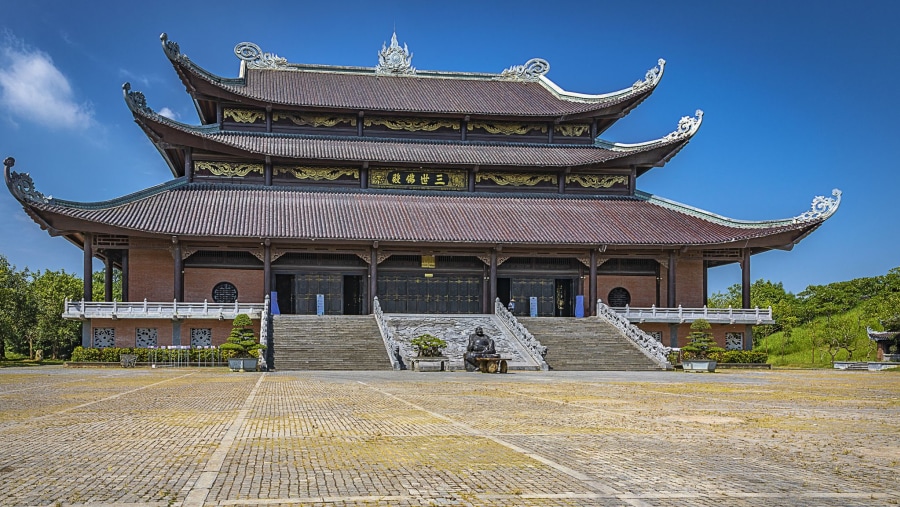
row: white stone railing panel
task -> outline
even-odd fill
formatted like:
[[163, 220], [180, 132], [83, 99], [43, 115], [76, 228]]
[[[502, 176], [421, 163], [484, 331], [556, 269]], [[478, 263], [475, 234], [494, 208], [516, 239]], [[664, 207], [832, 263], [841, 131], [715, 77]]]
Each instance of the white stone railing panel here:
[[91, 319], [96, 318], [129, 319], [165, 318], [170, 319], [211, 319], [230, 320], [239, 314], [247, 314], [252, 319], [260, 319], [265, 310], [265, 303], [210, 303], [206, 301], [200, 302], [150, 302], [146, 300], [142, 302], [99, 302], [71, 301], [67, 299], [64, 304], [63, 318], [74, 319]]
[[550, 370], [544, 358], [547, 352], [547, 347], [542, 345], [516, 318], [512, 313], [507, 310], [498, 298], [495, 301], [495, 315], [501, 322], [519, 341], [532, 358], [539, 364], [542, 370]]
[[641, 308], [627, 306], [612, 308], [611, 310], [633, 322], [682, 323], [689, 323], [699, 319], [704, 319], [711, 323], [724, 324], [747, 324], [751, 325], [774, 324], [773, 312], [771, 307], [764, 309], [757, 308], [751, 309], [717, 308], [685, 308], [681, 306], [674, 308], [658, 308], [654, 306]]
[[630, 340], [646, 355], [661, 367], [668, 370], [673, 368], [667, 357], [671, 349], [664, 346], [652, 336], [632, 324], [628, 319], [611, 308], [598, 299], [596, 307], [597, 311], [597, 316], [608, 321], [622, 332]]
[[270, 296], [266, 294], [263, 309], [261, 315], [259, 343], [267, 348], [260, 351], [259, 358], [259, 366], [261, 371], [268, 371], [267, 358], [267, 353], [271, 348], [271, 344], [269, 338], [271, 331], [270, 326], [271, 322], [270, 307]]
[[402, 370], [402, 365], [399, 358], [400, 348], [394, 337], [392, 328], [387, 325], [384, 315], [376, 295], [373, 301], [373, 312], [385, 345], [386, 350], [394, 370]]

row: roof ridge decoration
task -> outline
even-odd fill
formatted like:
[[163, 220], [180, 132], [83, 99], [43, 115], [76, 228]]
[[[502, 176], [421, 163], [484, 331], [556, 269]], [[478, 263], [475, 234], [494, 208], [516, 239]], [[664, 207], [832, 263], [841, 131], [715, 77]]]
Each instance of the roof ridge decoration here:
[[541, 77], [549, 72], [550, 65], [547, 60], [540, 58], [532, 58], [522, 65], [512, 66], [501, 72], [500, 77], [504, 79], [516, 81], [534, 82], [538, 81]]
[[267, 52], [263, 52], [257, 44], [250, 42], [241, 42], [236, 45], [234, 49], [234, 54], [250, 68], [263, 69], [272, 69], [286, 66], [288, 63], [287, 59], [280, 57], [275, 54]]
[[36, 190], [34, 183], [29, 173], [19, 173], [11, 170], [15, 163], [14, 157], [8, 157], [3, 161], [4, 167], [4, 174], [7, 186], [16, 198], [22, 202], [29, 202], [47, 204], [52, 200], [52, 196], [47, 196]]
[[699, 127], [702, 122], [703, 112], [700, 108], [695, 111], [695, 117], [684, 116], [680, 119], [676, 130], [667, 135], [664, 139], [667, 141], [673, 141], [693, 136], [699, 128]]
[[661, 78], [666, 62], [663, 58], [658, 58], [658, 65], [652, 68], [647, 71], [643, 80], [636, 81], [632, 86], [632, 90], [638, 90], [644, 88], [655, 86]]
[[145, 95], [139, 91], [132, 91], [131, 88], [130, 82], [127, 82], [122, 85], [124, 99], [131, 109], [139, 111], [146, 115], [154, 117], [158, 116], [156, 112], [151, 109], [147, 104]]
[[827, 219], [837, 211], [841, 201], [842, 191], [836, 188], [832, 190], [832, 197], [817, 196], [813, 199], [810, 210], [799, 215], [793, 219], [793, 223], [801, 223]]
[[385, 42], [378, 54], [379, 62], [375, 69], [375, 73], [379, 75], [416, 75], [416, 69], [410, 65], [413, 55], [408, 49], [406, 42], [401, 49], [397, 39], [396, 31], [394, 31], [391, 38], [391, 45], [388, 47]]

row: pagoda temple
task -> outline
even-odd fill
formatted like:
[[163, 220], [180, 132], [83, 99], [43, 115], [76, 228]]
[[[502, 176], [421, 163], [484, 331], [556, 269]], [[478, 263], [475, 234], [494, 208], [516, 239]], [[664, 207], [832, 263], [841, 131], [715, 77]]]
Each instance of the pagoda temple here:
[[[668, 136], [631, 145], [604, 140], [602, 134], [650, 96], [662, 80], [666, 63], [662, 59], [629, 87], [599, 95], [567, 91], [548, 78], [549, 62], [536, 58], [495, 73], [441, 72], [415, 69], [410, 51], [394, 37], [381, 48], [374, 68], [295, 64], [245, 41], [233, 49], [241, 65], [238, 77], [217, 76], [194, 63], [163, 33], [162, 48], [197, 109], [197, 124], [180, 123], [153, 110], [142, 92], [123, 86], [125, 104], [173, 174], [171, 181], [105, 202], [80, 202], [48, 197], [39, 192], [28, 174], [13, 171], [14, 159], [4, 161], [7, 187], [33, 220], [52, 235], [64, 237], [84, 251], [84, 298], [90, 302], [92, 260], [99, 257], [107, 266], [106, 296], [111, 300], [111, 269], [122, 270], [124, 302], [113, 312], [95, 310], [89, 303], [67, 307], [66, 316], [85, 320], [84, 346], [187, 345], [223, 343], [229, 328], [217, 321], [239, 310], [237, 302], [252, 304], [255, 318], [269, 311], [261, 307], [268, 294], [281, 314], [365, 315], [373, 313], [376, 296], [383, 312], [403, 314], [492, 314], [496, 302], [517, 301], [516, 314], [544, 317], [595, 316], [599, 299], [666, 344], [677, 346], [697, 312], [705, 311], [707, 269], [733, 263], [741, 265], [744, 309], [734, 309], [715, 332], [718, 340], [732, 348], [749, 348], [749, 326], [772, 318], [749, 309], [750, 256], [774, 249], [789, 250], [837, 211], [841, 192], [814, 199], [812, 209], [791, 218], [765, 221], [734, 220], [638, 190], [639, 177], [671, 160], [699, 132], [703, 111], [679, 119]], [[153, 313], [164, 303], [177, 305], [171, 312]], [[188, 318], [176, 310], [179, 303], [190, 309]]]

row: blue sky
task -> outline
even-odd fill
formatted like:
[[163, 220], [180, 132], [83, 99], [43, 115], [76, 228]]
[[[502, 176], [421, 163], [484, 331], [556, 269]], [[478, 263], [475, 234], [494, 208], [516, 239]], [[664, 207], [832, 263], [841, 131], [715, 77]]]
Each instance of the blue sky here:
[[[666, 72], [654, 95], [603, 135], [603, 139], [630, 144], [660, 137], [674, 130], [680, 117], [704, 110], [703, 126], [688, 146], [668, 164], [639, 178], [639, 189], [736, 219], [761, 220], [796, 216], [808, 210], [813, 198], [839, 187], [844, 193], [840, 211], [790, 252], [770, 252], [752, 257], [751, 277], [783, 282], [787, 290], [799, 292], [809, 285], [882, 274], [900, 264], [900, 238], [895, 199], [900, 185], [896, 148], [900, 140], [900, 102], [896, 99], [900, 61], [895, 24], [900, 17], [900, 1], [798, 1], [488, 2], [463, 0], [452, 2], [167, 2], [92, 2], [90, 8], [71, 2], [28, 1], [4, 6], [0, 24], [0, 158], [16, 157], [16, 170], [30, 173], [42, 193], [69, 200], [94, 201], [116, 197], [171, 179], [171, 172], [132, 118], [122, 99], [121, 86], [125, 81], [146, 94], [149, 106], [190, 124], [198, 122], [192, 103], [160, 47], [159, 34], [165, 31], [192, 60], [216, 74], [236, 77], [240, 65], [232, 50], [238, 42], [250, 41], [295, 63], [375, 66], [378, 51], [396, 27], [399, 40], [414, 53], [413, 66], [425, 70], [498, 72], [537, 56], [550, 61], [549, 78], [568, 91], [602, 93], [628, 87], [664, 57]], [[0, 252], [19, 268], [81, 270], [81, 251], [61, 238], [52, 238], [32, 222], [5, 189], [0, 194]], [[711, 293], [741, 281], [737, 266], [710, 270]]]

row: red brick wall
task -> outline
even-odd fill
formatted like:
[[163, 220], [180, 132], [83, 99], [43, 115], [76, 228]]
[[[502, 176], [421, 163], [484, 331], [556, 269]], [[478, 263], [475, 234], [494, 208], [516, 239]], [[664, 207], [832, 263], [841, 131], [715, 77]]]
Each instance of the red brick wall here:
[[[656, 280], [655, 276], [632, 276], [598, 275], [598, 297], [608, 304], [608, 294], [614, 287], [623, 287], [631, 294], [631, 301], [630, 306], [637, 307], [649, 307], [656, 304]], [[665, 292], [661, 293], [661, 302], [665, 305]]]
[[[115, 328], [115, 346], [125, 348], [135, 347], [136, 341], [135, 333], [137, 328], [157, 328], [157, 346], [166, 346], [173, 345], [173, 322], [169, 319], [91, 319], [91, 336], [93, 336], [93, 328]], [[212, 328], [212, 344], [216, 346], [224, 344], [231, 330], [232, 324], [230, 320], [187, 319], [181, 322], [180, 339], [182, 345], [190, 345], [191, 328]], [[260, 320], [253, 320], [253, 328], [258, 338], [260, 330]]]
[[221, 282], [229, 282], [235, 285], [238, 291], [238, 298], [239, 302], [256, 303], [263, 303], [264, 297], [263, 270], [230, 269], [212, 268], [202, 268], [186, 267], [184, 277], [184, 297], [186, 302], [200, 302], [204, 300], [213, 301], [212, 292], [215, 285]]
[[[729, 332], [736, 332], [745, 333], [745, 339], [747, 338], [746, 333], [746, 329], [744, 325], [719, 324], [711, 324], [712, 327], [710, 331], [720, 347], [725, 347], [725, 335]], [[635, 325], [646, 332], [662, 332], [662, 344], [666, 346], [671, 346], [669, 324], [651, 323], [634, 323]], [[688, 343], [688, 337], [691, 331], [690, 327], [690, 323], [678, 324], [677, 333], [678, 341], [676, 347], [682, 347]]]
[[129, 253], [129, 301], [141, 301], [145, 300], [159, 302], [174, 300], [174, 260], [170, 252], [166, 250], [149, 250], [131, 249]]
[[676, 269], [676, 306], [699, 308], [703, 306], [703, 261], [699, 259], [678, 259]]

